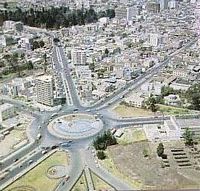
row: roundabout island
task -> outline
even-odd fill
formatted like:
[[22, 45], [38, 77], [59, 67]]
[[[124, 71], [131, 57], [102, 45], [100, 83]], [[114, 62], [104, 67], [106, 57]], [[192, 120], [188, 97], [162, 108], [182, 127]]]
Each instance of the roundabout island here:
[[103, 123], [100, 119], [93, 115], [81, 113], [76, 113], [78, 114], [70, 114], [59, 117], [50, 122], [48, 126], [48, 130], [53, 136], [64, 139], [79, 139], [91, 137], [95, 135], [100, 132], [103, 128]]

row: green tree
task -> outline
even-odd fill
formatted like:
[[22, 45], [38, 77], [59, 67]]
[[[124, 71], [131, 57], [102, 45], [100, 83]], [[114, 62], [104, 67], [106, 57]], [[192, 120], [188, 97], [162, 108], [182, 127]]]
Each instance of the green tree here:
[[190, 106], [191, 108], [196, 110], [200, 110], [200, 83], [196, 84], [195, 84], [190, 87], [186, 92], [186, 97], [191, 106]]
[[157, 111], [156, 100], [154, 96], [152, 95], [150, 95], [150, 96], [146, 102], [147, 107], [153, 112], [156, 112]]
[[105, 151], [97, 151], [97, 155], [98, 159], [102, 160], [106, 158], [106, 156], [104, 152]]
[[39, 42], [39, 46], [40, 48], [44, 47], [45, 44], [43, 40], [42, 40], [40, 41]]
[[46, 52], [43, 56], [44, 62], [43, 66], [44, 72], [45, 74], [47, 70], [47, 57]]
[[4, 6], [5, 9], [9, 8], [8, 7], [8, 3], [6, 1], [3, 6]]
[[143, 151], [143, 155], [144, 157], [148, 157], [149, 156], [148, 151], [148, 150], [144, 148]]
[[27, 64], [27, 69], [30, 70], [34, 68], [33, 63], [30, 61], [28, 61]]
[[108, 56], [109, 52], [109, 51], [106, 47], [105, 51], [105, 55]]
[[112, 134], [110, 131], [106, 131], [101, 135], [97, 136], [95, 140], [94, 138], [93, 145], [96, 150], [105, 150], [107, 147], [108, 146], [117, 144], [117, 140], [116, 139]]
[[172, 88], [168, 86], [163, 86], [161, 89], [161, 93], [163, 97], [166, 96], [168, 96], [170, 94], [174, 94], [175, 92], [176, 91]]
[[157, 148], [157, 155], [160, 157], [162, 157], [164, 153], [164, 147], [163, 143], [159, 143], [158, 147]]
[[190, 128], [186, 128], [185, 132], [183, 133], [183, 137], [185, 141], [185, 144], [190, 146], [193, 145], [194, 141], [194, 133], [193, 132], [188, 129]]

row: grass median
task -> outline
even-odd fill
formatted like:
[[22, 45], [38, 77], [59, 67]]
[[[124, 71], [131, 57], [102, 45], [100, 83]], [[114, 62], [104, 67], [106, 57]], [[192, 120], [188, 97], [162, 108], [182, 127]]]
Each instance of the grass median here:
[[5, 189], [5, 191], [9, 191], [12, 189], [12, 191], [16, 191], [12, 188], [18, 187], [28, 186], [32, 187], [36, 190], [38, 191], [42, 191], [46, 190], [50, 191], [54, 189], [58, 183], [60, 179], [51, 179], [47, 177], [47, 170], [51, 167], [55, 165], [62, 165], [67, 166], [69, 162], [68, 156], [67, 156], [66, 152], [58, 151], [52, 155], [26, 174], [22, 176], [22, 177]]

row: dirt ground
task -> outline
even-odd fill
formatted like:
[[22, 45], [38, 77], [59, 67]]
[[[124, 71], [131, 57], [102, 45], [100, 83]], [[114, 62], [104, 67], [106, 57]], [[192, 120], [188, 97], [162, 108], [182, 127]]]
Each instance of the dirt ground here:
[[[200, 188], [200, 184], [192, 180], [191, 175], [190, 178], [186, 178], [188, 174], [187, 175], [187, 170], [180, 170], [172, 167], [168, 168], [162, 168], [161, 166], [162, 160], [157, 157], [156, 152], [152, 150], [147, 141], [143, 141], [123, 146], [125, 145], [118, 145], [110, 147], [108, 149], [109, 154], [117, 168], [120, 172], [130, 177], [134, 180], [140, 180], [142, 184], [143, 189], [165, 189], [196, 188]], [[144, 157], [144, 149], [147, 150], [149, 157]], [[200, 179], [199, 174], [196, 174], [197, 178], [199, 175], [199, 181]], [[195, 171], [191, 169], [190, 171]]]

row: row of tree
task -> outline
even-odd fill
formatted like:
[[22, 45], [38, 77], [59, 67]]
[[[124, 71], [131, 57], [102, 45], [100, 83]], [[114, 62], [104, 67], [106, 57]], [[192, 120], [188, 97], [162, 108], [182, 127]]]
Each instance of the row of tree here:
[[31, 61], [25, 62], [24, 61], [24, 54], [19, 55], [18, 53], [14, 53], [12, 54], [6, 54], [4, 55], [4, 59], [6, 63], [6, 64], [8, 67], [4, 70], [1, 72], [0, 76], [5, 75], [7, 75], [11, 73], [17, 73], [19, 77], [21, 76], [21, 72], [28, 69], [29, 70], [33, 69], [33, 67], [34, 67], [32, 62]]
[[24, 23], [26, 25], [36, 27], [42, 27], [51, 29], [56, 28], [64, 27], [68, 27], [76, 25], [83, 25], [87, 23], [89, 23], [96, 22], [99, 18], [103, 17], [107, 17], [111, 18], [115, 17], [115, 12], [113, 9], [109, 9], [105, 11], [98, 12], [98, 13], [93, 9], [92, 8], [88, 9], [84, 9], [84, 8], [76, 10], [69, 10], [69, 8], [65, 7], [55, 8], [57, 7], [52, 7], [49, 9], [45, 9], [37, 10], [32, 8], [28, 10], [23, 11], [19, 8], [13, 11], [0, 11], [0, 22], [2, 23], [7, 20], [20, 21]]
[[106, 158], [106, 156], [104, 152], [105, 149], [109, 146], [117, 144], [117, 140], [116, 139], [112, 134], [109, 129], [108, 131], [106, 131], [101, 135], [97, 136], [95, 140], [93, 141], [93, 145], [94, 147], [97, 151], [97, 157], [102, 160]]

